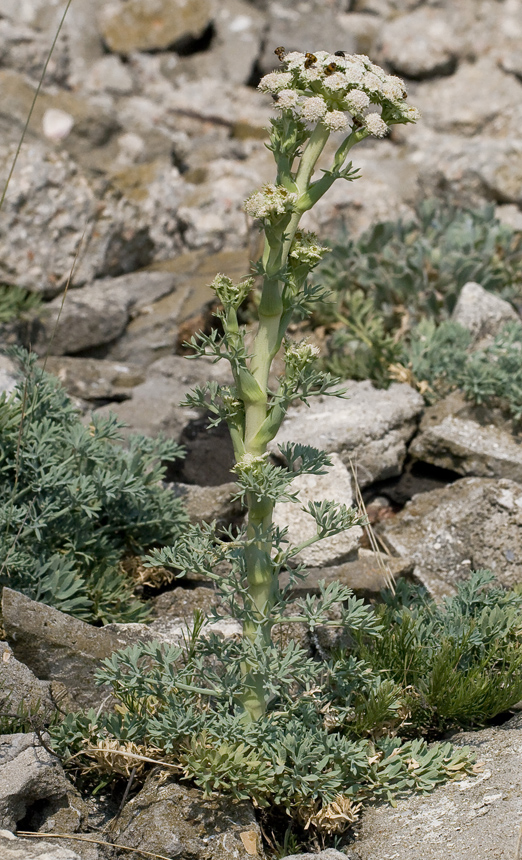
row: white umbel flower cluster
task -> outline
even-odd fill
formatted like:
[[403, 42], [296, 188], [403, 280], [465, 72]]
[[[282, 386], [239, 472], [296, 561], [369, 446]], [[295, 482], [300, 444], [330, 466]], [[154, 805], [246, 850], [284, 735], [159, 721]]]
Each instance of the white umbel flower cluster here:
[[419, 118], [418, 111], [404, 103], [407, 96], [403, 82], [397, 77], [388, 74], [364, 55], [348, 55], [341, 51], [334, 54], [322, 51], [312, 53], [292, 52], [287, 54], [279, 47], [276, 52], [282, 64], [281, 71], [274, 71], [262, 78], [259, 86], [261, 90], [272, 93], [281, 111], [290, 111], [295, 118], [308, 123], [322, 122], [330, 131], [344, 131], [351, 127], [364, 129], [373, 136], [383, 137], [390, 125], [397, 123], [414, 122]]
[[263, 219], [284, 214], [286, 212], [291, 211], [298, 198], [298, 194], [290, 191], [282, 185], [266, 184], [259, 190], [246, 199], [244, 206], [246, 213], [255, 218]]

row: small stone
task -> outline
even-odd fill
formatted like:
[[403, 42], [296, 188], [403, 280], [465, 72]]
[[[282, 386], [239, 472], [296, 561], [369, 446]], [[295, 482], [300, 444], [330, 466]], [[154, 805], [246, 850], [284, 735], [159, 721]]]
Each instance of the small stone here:
[[468, 282], [463, 286], [451, 317], [453, 321], [461, 325], [469, 331], [475, 344], [480, 340], [493, 337], [498, 334], [506, 323], [510, 321], [522, 322], [519, 316], [511, 304], [491, 292], [487, 291], [480, 285], [474, 282]]
[[45, 136], [50, 140], [57, 142], [64, 140], [70, 133], [74, 126], [74, 117], [62, 110], [58, 109], [49, 109], [44, 112], [42, 123], [42, 129]]

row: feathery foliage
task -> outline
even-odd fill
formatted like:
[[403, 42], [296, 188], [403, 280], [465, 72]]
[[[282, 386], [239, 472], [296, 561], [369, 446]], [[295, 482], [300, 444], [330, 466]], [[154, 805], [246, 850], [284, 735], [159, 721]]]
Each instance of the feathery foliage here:
[[370, 640], [360, 633], [356, 634], [359, 645], [355, 652], [358, 658], [367, 661], [373, 672], [380, 673], [401, 687], [401, 695], [410, 713], [410, 726], [401, 730], [410, 734], [439, 734], [449, 729], [483, 726], [498, 714], [507, 710], [522, 699], [522, 594], [495, 587], [493, 575], [487, 571], [476, 571], [468, 581], [460, 583], [455, 597], [447, 598], [439, 606], [418, 587], [413, 587], [404, 581], [399, 582], [395, 595], [384, 593], [384, 603], [376, 607], [376, 615], [381, 625], [381, 637]]
[[467, 281], [476, 281], [486, 289], [512, 301], [519, 301], [522, 282], [522, 235], [497, 220], [492, 204], [481, 210], [458, 209], [433, 200], [420, 202], [413, 219], [381, 222], [368, 229], [359, 239], [344, 238], [335, 243], [320, 269], [321, 282], [330, 292], [330, 303], [323, 304], [315, 316], [315, 323], [335, 327], [328, 343], [327, 368], [344, 378], [369, 379], [385, 387], [391, 380], [389, 366], [399, 361], [404, 343], [423, 319], [438, 324], [448, 318], [454, 308], [461, 289]]
[[182, 450], [172, 442], [133, 437], [125, 449], [121, 443], [121, 426], [116, 419], [93, 416], [90, 426], [84, 426], [74, 407], [56, 379], [38, 368], [35, 357], [17, 350], [23, 374], [12, 394], [0, 396], [0, 583], [86, 620], [102, 622], [140, 620], [146, 616], [146, 606], [132, 597], [132, 586], [118, 565], [125, 553], [140, 554], [150, 547], [174, 540], [187, 520], [178, 500], [159, 484], [163, 473], [161, 462], [180, 456]]

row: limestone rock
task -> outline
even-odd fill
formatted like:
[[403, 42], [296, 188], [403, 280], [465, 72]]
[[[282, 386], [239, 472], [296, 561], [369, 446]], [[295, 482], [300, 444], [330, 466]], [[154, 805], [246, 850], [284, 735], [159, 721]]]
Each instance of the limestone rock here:
[[61, 295], [49, 303], [36, 315], [36, 334], [33, 338], [32, 347], [41, 354], [49, 351], [53, 355], [73, 354], [110, 343], [121, 336], [132, 317], [146, 316], [151, 304], [174, 295], [173, 307], [181, 306], [186, 296], [186, 291], [176, 291], [177, 278], [169, 272], [135, 272], [121, 277], [99, 279], [79, 290], [69, 290], [64, 299]]
[[134, 51], [163, 50], [200, 37], [211, 22], [213, 7], [211, 0], [151, 0], [126, 0], [113, 0], [101, 8], [98, 19], [101, 35], [111, 51], [126, 55]]
[[8, 394], [12, 391], [16, 384], [17, 378], [17, 369], [15, 363], [5, 355], [0, 355], [0, 393], [4, 392]]
[[185, 511], [188, 515], [191, 523], [195, 524], [204, 522], [209, 523], [215, 521], [220, 526], [227, 526], [240, 520], [243, 512], [241, 504], [238, 500], [234, 498], [238, 490], [237, 484], [233, 482], [211, 486], [203, 486], [178, 483], [169, 484], [175, 495], [182, 498]]
[[[355, 558], [336, 565], [306, 569], [306, 579], [301, 582], [297, 583], [293, 591], [294, 596], [302, 597], [307, 593], [318, 591], [318, 584], [322, 579], [327, 585], [333, 582], [339, 582], [352, 589], [357, 596], [367, 599], [377, 598], [382, 589], [387, 587], [389, 573], [393, 581], [401, 577], [411, 578], [413, 571], [413, 563], [411, 559], [394, 557], [383, 553], [377, 553], [371, 550], [359, 548]], [[284, 572], [280, 576], [280, 584], [285, 586], [288, 581], [288, 574]]]
[[[349, 467], [351, 460], [357, 473], [357, 479], [363, 487], [376, 481], [399, 475], [406, 455], [406, 445], [413, 435], [424, 405], [422, 397], [408, 385], [393, 383], [388, 390], [378, 390], [368, 381], [359, 382], [349, 381], [343, 384], [346, 389], [345, 398], [320, 396], [312, 399], [309, 408], [302, 405], [290, 408], [277, 438], [278, 442], [295, 441], [339, 454], [344, 464]], [[276, 444], [272, 442], [272, 450], [276, 450]]]
[[34, 349], [40, 356], [50, 351], [55, 355], [72, 354], [109, 343], [123, 333], [129, 318], [129, 300], [124, 293], [111, 290], [107, 283], [103, 281], [75, 290], [68, 291], [64, 301], [60, 295], [53, 300], [39, 313], [37, 338], [33, 344]]
[[25, 713], [36, 719], [40, 725], [46, 724], [56, 713], [58, 705], [63, 710], [66, 705], [67, 692], [64, 686], [55, 682], [39, 680], [28, 667], [16, 659], [10, 646], [5, 642], [0, 642], [0, 711], [3, 716], [10, 715], [14, 717], [21, 713]]
[[29, 808], [38, 800], [43, 807], [44, 802], [65, 800], [71, 787], [57, 758], [42, 747], [35, 733], [0, 735], [0, 828], [12, 831], [16, 829], [17, 823], [24, 818]]
[[451, 740], [458, 747], [469, 745], [479, 761], [483, 762], [483, 769], [475, 778], [470, 777], [440, 786], [428, 795], [413, 794], [397, 801], [396, 808], [384, 805], [366, 810], [355, 843], [352, 847], [354, 860], [391, 860], [399, 857], [403, 860], [417, 860], [421, 857], [425, 860], [468, 860], [472, 857], [510, 858], [516, 855], [522, 799], [519, 754], [522, 743], [522, 718], [518, 715], [503, 725], [479, 731], [455, 735]]
[[495, 120], [509, 114], [513, 106], [519, 104], [522, 98], [522, 84], [513, 77], [502, 71], [490, 56], [473, 63], [463, 63], [452, 76], [428, 82], [421, 88], [417, 88], [413, 102], [422, 113], [422, 121], [437, 129], [437, 131], [469, 135], [479, 134], [486, 135], [490, 127], [494, 128]]
[[462, 288], [456, 305], [453, 311], [451, 319], [469, 330], [475, 344], [485, 338], [492, 339], [502, 329], [506, 322], [513, 321], [520, 322], [520, 318], [511, 304], [498, 296], [482, 288], [478, 283], [468, 282]]
[[511, 587], [522, 581], [522, 486], [510, 480], [472, 477], [461, 479], [443, 489], [435, 490], [415, 496], [393, 520], [384, 521], [378, 529], [391, 551], [400, 556], [411, 558], [415, 564], [414, 574], [435, 597], [454, 593], [456, 583], [469, 574], [470, 570], [490, 569], [501, 584]]
[[522, 202], [522, 143], [512, 135], [499, 138], [485, 136], [469, 138], [455, 134], [435, 134], [431, 131], [422, 130], [420, 134], [423, 139], [417, 157], [419, 168], [419, 183], [423, 194], [436, 196], [442, 192], [449, 201], [460, 206], [482, 206], [487, 199], [503, 204], [514, 203], [518, 205]]
[[46, 840], [35, 838], [31, 839], [23, 838], [16, 838], [14, 834], [6, 835], [8, 831], [0, 831], [0, 855], [3, 860], [84, 860], [84, 858], [71, 849], [58, 844], [56, 840]]
[[195, 860], [250, 860], [264, 857], [259, 829], [251, 805], [245, 801], [240, 802], [224, 796], [204, 799], [200, 790], [187, 788], [169, 781], [162, 783], [150, 777], [138, 795], [126, 805], [114, 830], [114, 840], [134, 848], [169, 856], [189, 857]]
[[99, 359], [68, 356], [51, 356], [46, 359], [45, 366], [46, 371], [57, 377], [66, 390], [70, 397], [81, 400], [91, 407], [107, 401], [121, 401], [131, 398], [132, 387], [140, 384], [145, 380], [143, 369], [138, 366]]
[[[0, 218], [0, 278], [5, 283], [21, 286], [50, 298], [61, 292], [71, 278], [70, 288], [92, 282], [96, 278], [117, 277], [148, 265], [152, 259], [171, 256], [180, 243], [176, 236], [176, 222], [171, 222], [176, 204], [176, 170], [171, 167], [154, 166], [141, 176], [144, 192], [139, 203], [133, 202], [117, 187], [118, 179], [114, 179], [114, 185], [103, 188], [102, 200], [96, 199], [101, 190], [65, 153], [51, 152], [38, 142], [23, 145]], [[7, 170], [14, 153], [13, 149], [0, 147], [0, 168]], [[167, 207], [159, 217], [164, 202]]]
[[522, 483], [522, 448], [519, 437], [512, 435], [509, 426], [498, 413], [467, 403], [460, 393], [456, 392], [426, 410], [420, 425], [419, 432], [410, 445], [409, 455], [414, 458], [457, 473], [466, 476], [506, 478]]
[[330, 848], [316, 853], [304, 853], [289, 855], [281, 860], [346, 860], [350, 860], [353, 856], [350, 849], [348, 854], [344, 852], [341, 852], [335, 849]]
[[107, 698], [107, 690], [96, 685], [93, 677], [103, 659], [129, 644], [128, 638], [88, 624], [47, 605], [34, 601], [15, 591], [4, 587], [2, 595], [2, 606], [3, 622], [7, 638], [16, 658], [27, 666], [41, 681], [51, 680], [61, 682], [67, 689], [77, 706], [86, 707], [97, 706]]
[[[354, 502], [351, 478], [339, 455], [331, 454], [332, 466], [325, 475], [302, 475], [295, 478], [291, 485], [291, 491], [297, 493], [298, 503], [286, 502], [277, 502], [274, 509], [273, 521], [278, 528], [288, 528], [288, 540], [291, 545], [295, 546], [313, 537], [317, 531], [316, 520], [301, 506], [306, 506], [308, 502], [332, 500], [347, 507], [354, 507]], [[295, 557], [296, 561], [308, 567], [316, 567], [339, 564], [355, 554], [362, 534], [362, 528], [357, 526], [351, 529], [320, 541], [304, 549]]]
[[441, 14], [440, 10], [423, 6], [407, 14], [398, 16], [385, 24], [381, 33], [380, 53], [385, 62], [389, 64], [395, 73], [404, 77], [419, 80], [442, 75], [451, 75], [456, 67], [460, 40], [456, 34], [454, 24], [446, 13]]
[[141, 433], [154, 437], [161, 433], [178, 440], [183, 429], [191, 419], [199, 418], [197, 411], [178, 405], [194, 385], [213, 379], [220, 382], [228, 381], [228, 370], [220, 364], [212, 364], [204, 359], [189, 360], [180, 356], [167, 356], [156, 361], [150, 366], [146, 381], [132, 389], [132, 399], [125, 402], [102, 407], [99, 411], [103, 414], [113, 413], [128, 425], [128, 432]]

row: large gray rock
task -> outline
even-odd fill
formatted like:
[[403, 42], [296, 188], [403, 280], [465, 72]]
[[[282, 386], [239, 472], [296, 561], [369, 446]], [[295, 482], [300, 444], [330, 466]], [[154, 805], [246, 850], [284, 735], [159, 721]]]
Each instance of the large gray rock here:
[[[174, 217], [177, 199], [176, 185], [182, 182], [176, 169], [168, 166], [155, 165], [140, 173], [143, 193], [139, 203], [132, 200], [132, 191], [126, 184], [128, 177], [114, 177], [114, 185], [101, 187], [80, 170], [64, 152], [52, 152], [36, 141], [23, 145], [0, 217], [0, 277], [5, 283], [16, 284], [49, 297], [57, 295], [71, 278], [71, 287], [90, 283], [96, 278], [118, 276], [146, 266], [152, 260], [171, 256], [181, 243], [176, 234], [177, 222]], [[0, 167], [4, 173], [9, 169], [15, 149], [0, 147]]]
[[42, 807], [47, 803], [62, 801], [66, 804], [71, 787], [56, 756], [52, 755], [40, 743], [35, 733], [24, 734], [0, 735], [0, 829], [15, 831], [18, 822], [24, 819], [29, 808], [38, 801]]
[[201, 36], [212, 20], [213, 3], [208, 0], [145, 0], [113, 0], [101, 8], [98, 19], [100, 31], [109, 49], [125, 55], [135, 51], [163, 50], [177, 44], [181, 45], [189, 39], [195, 39]]
[[28, 667], [16, 659], [10, 646], [5, 642], [0, 641], [0, 713], [5, 717], [10, 716], [14, 717], [26, 715], [40, 725], [44, 725], [56, 715], [58, 706], [63, 711], [67, 706], [67, 691], [63, 685], [55, 681], [47, 681], [39, 680]]
[[7, 638], [16, 658], [29, 667], [39, 679], [46, 681], [51, 680], [61, 682], [67, 689], [77, 706], [86, 707], [97, 706], [107, 698], [107, 689], [95, 685], [94, 675], [103, 659], [110, 656], [116, 650], [126, 647], [129, 643], [128, 637], [95, 627], [46, 605], [32, 600], [13, 590], [4, 587], [2, 595], [2, 606], [3, 622]]
[[17, 370], [15, 362], [14, 362], [5, 355], [0, 354], [0, 393], [4, 392], [8, 395], [14, 388], [17, 381]]
[[486, 568], [492, 571], [500, 583], [511, 588], [522, 581], [522, 486], [509, 479], [463, 478], [445, 488], [415, 496], [395, 518], [382, 523], [379, 530], [387, 545], [398, 555], [411, 558], [415, 564], [414, 574], [435, 597], [454, 593], [456, 583], [474, 570]]
[[238, 491], [237, 483], [230, 482], [213, 486], [204, 486], [175, 483], [169, 485], [176, 496], [183, 500], [184, 509], [193, 524], [205, 522], [210, 523], [214, 521], [220, 526], [228, 526], [234, 523], [238, 523], [242, 517], [244, 510], [240, 502], [235, 497]]
[[504, 858], [508, 860], [516, 857], [522, 811], [520, 752], [522, 748], [522, 718], [519, 714], [502, 726], [471, 733], [458, 734], [451, 741], [457, 746], [469, 745], [483, 766], [476, 778], [470, 777], [441, 786], [427, 796], [415, 794], [397, 801], [396, 807], [384, 806], [367, 809], [364, 813], [356, 842], [352, 848], [354, 860], [440, 860], [469, 860], [473, 858]]
[[54, 840], [18, 838], [11, 834], [7, 835], [9, 831], [2, 831], [0, 834], [0, 855], [3, 860], [84, 860], [83, 855], [82, 857], [70, 848], [60, 845]]
[[[382, 589], [388, 587], [390, 580], [394, 581], [401, 577], [411, 578], [413, 571], [413, 560], [397, 557], [359, 547], [356, 558], [331, 566], [325, 566], [306, 569], [306, 579], [297, 583], [292, 592], [294, 596], [301, 597], [310, 592], [319, 591], [319, 582], [324, 581], [327, 585], [333, 582], [339, 582], [348, 587], [359, 597], [370, 599], [378, 597]], [[280, 585], [286, 585], [288, 581], [288, 574], [284, 572], [280, 576]]]
[[439, 131], [470, 135], [479, 134], [486, 134], [496, 121], [509, 113], [514, 105], [520, 104], [522, 93], [522, 84], [514, 77], [502, 71], [492, 57], [487, 56], [474, 63], [463, 63], [455, 73], [449, 77], [428, 82], [422, 87], [416, 89], [414, 103], [422, 113], [423, 121]]
[[[312, 501], [332, 500], [349, 508], [354, 507], [354, 496], [352, 488], [351, 476], [338, 455], [331, 454], [332, 465], [324, 475], [302, 475], [295, 478], [290, 487], [291, 492], [296, 493], [298, 502], [279, 502], [275, 505], [273, 519], [275, 526], [288, 529], [287, 537], [290, 544], [296, 546], [315, 536], [317, 532], [317, 526], [315, 520], [303, 507]], [[362, 533], [362, 528], [357, 526], [339, 534], [322, 540], [303, 549], [295, 558], [296, 562], [302, 563], [307, 567], [317, 567], [340, 564], [355, 555]]]
[[56, 355], [73, 354], [111, 342], [121, 335], [127, 324], [129, 317], [129, 299], [121, 292], [112, 290], [106, 280], [84, 287], [80, 290], [69, 290], [63, 302], [61, 295], [50, 302], [39, 314], [38, 334], [33, 347], [38, 354], [42, 355], [49, 351]]
[[314, 853], [304, 853], [289, 855], [281, 859], [284, 860], [346, 860], [352, 857], [351, 850], [347, 855], [345, 852], [341, 852], [335, 849], [327, 849]]
[[522, 483], [522, 450], [519, 437], [513, 435], [510, 427], [497, 413], [468, 403], [458, 391], [426, 410], [420, 425], [419, 432], [410, 445], [409, 456], [465, 476], [508, 478]]
[[[298, 442], [339, 454], [344, 464], [349, 468], [351, 460], [356, 471], [358, 482], [363, 487], [376, 481], [399, 475], [406, 455], [406, 447], [415, 430], [424, 406], [423, 398], [408, 385], [393, 383], [388, 390], [378, 390], [368, 381], [359, 382], [349, 381], [343, 384], [346, 389], [346, 398], [320, 396], [311, 399], [309, 408], [303, 405], [290, 408], [277, 438], [277, 442]], [[276, 450], [278, 445], [274, 442], [271, 450]]]
[[58, 378], [70, 397], [82, 400], [87, 408], [92, 408], [93, 403], [98, 405], [102, 402], [111, 401], [122, 401], [130, 398], [133, 387], [144, 382], [145, 377], [143, 369], [139, 366], [101, 359], [66, 356], [50, 356], [45, 360], [45, 370]]
[[486, 338], [491, 339], [500, 332], [504, 325], [511, 320], [520, 322], [520, 318], [511, 304], [498, 296], [484, 289], [481, 285], [474, 282], [468, 282], [463, 286], [452, 314], [452, 320], [461, 325], [469, 331], [475, 344]]
[[[3, 622], [7, 638], [16, 657], [28, 667], [43, 681], [51, 680], [57, 699], [65, 688], [70, 696], [69, 707], [97, 707], [110, 700], [109, 688], [96, 685], [94, 677], [102, 661], [116, 651], [137, 643], [159, 641], [169, 645], [183, 645], [188, 630], [186, 621], [181, 617], [157, 617], [151, 624], [131, 623], [111, 623], [102, 628], [95, 627], [46, 605], [32, 600], [8, 588], [4, 588], [2, 596]], [[208, 625], [205, 630], [228, 637], [240, 634], [240, 627], [233, 619], [225, 617]]]
[[179, 405], [189, 391], [197, 384], [201, 384], [210, 379], [224, 382], [229, 380], [228, 371], [223, 362], [214, 365], [204, 359], [195, 359], [190, 361], [181, 356], [168, 356], [154, 362], [149, 369], [146, 381], [132, 389], [132, 399], [125, 402], [111, 405], [98, 410], [102, 414], [114, 413], [128, 425], [129, 432], [136, 432], [155, 437], [161, 433], [178, 440], [184, 427], [191, 420], [199, 417], [196, 411]]
[[485, 200], [493, 200], [501, 204], [522, 202], [522, 145], [516, 137], [507, 135], [499, 138], [491, 136], [470, 137], [454, 134], [435, 134], [431, 130], [421, 129], [419, 133], [419, 147], [416, 157], [419, 170], [419, 184], [424, 194], [435, 196], [442, 194], [453, 203], [457, 205], [483, 206]]
[[186, 291], [176, 291], [177, 278], [169, 272], [138, 272], [118, 277], [100, 279], [77, 290], [68, 290], [65, 299], [60, 295], [47, 304], [37, 315], [36, 336], [31, 346], [41, 355], [49, 350], [53, 355], [73, 354], [111, 343], [123, 334], [132, 316], [136, 317], [145, 316], [152, 303], [169, 298], [174, 307], [180, 307], [187, 295]]
[[264, 857], [259, 828], [256, 822], [253, 807], [248, 803], [235, 801], [229, 797], [217, 796], [204, 800], [200, 790], [188, 788], [171, 782], [162, 783], [151, 777], [138, 795], [126, 805], [113, 831], [115, 841], [130, 847], [168, 856], [199, 860], [250, 860]]
[[422, 7], [408, 14], [399, 16], [386, 23], [381, 31], [380, 46], [380, 56], [398, 75], [419, 80], [442, 75], [450, 75], [455, 69], [462, 40], [458, 34], [458, 18], [445, 9], [443, 14], [439, 9]]

